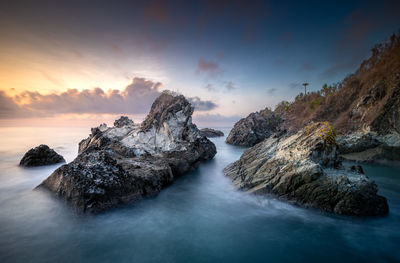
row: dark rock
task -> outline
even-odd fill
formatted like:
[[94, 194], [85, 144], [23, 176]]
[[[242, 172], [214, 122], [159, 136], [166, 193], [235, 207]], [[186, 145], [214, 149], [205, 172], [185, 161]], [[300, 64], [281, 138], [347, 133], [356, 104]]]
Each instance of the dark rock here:
[[325, 133], [331, 129], [324, 123], [316, 123], [301, 130], [293, 135], [279, 138], [271, 137], [245, 151], [239, 160], [227, 166], [224, 170], [225, 174], [230, 177], [237, 188], [250, 193], [259, 194], [272, 194], [282, 199], [291, 201], [301, 206], [317, 208], [326, 211], [344, 215], [365, 216], [387, 215], [389, 209], [386, 198], [377, 195], [377, 185], [372, 181], [362, 174], [362, 169], [355, 167], [346, 170], [341, 164], [336, 145], [329, 140]]
[[38, 186], [49, 189], [72, 204], [78, 211], [91, 212], [101, 212], [122, 203], [138, 200], [142, 198], [155, 195], [177, 178], [196, 168], [201, 161], [212, 159], [216, 153], [216, 146], [206, 138], [200, 135], [200, 132], [192, 122], [193, 106], [182, 96], [178, 96], [171, 93], [164, 92], [153, 104], [150, 112], [144, 123], [138, 126], [126, 118], [120, 118], [113, 127], [108, 128], [104, 125], [94, 128], [90, 136], [79, 143], [79, 153], [76, 159], [70, 163], [61, 167], [55, 171]]
[[363, 134], [358, 134], [354, 133], [344, 136], [340, 136], [337, 141], [338, 146], [338, 150], [340, 154], [345, 154], [364, 151], [368, 149], [374, 148], [382, 144], [378, 141], [376, 137], [369, 133]]
[[350, 168], [351, 171], [354, 172], [361, 174], [365, 174], [364, 173], [362, 166], [358, 165], [352, 165]]
[[221, 131], [209, 128], [202, 128], [204, 129], [200, 129], [200, 133], [201, 135], [209, 138], [214, 137], [219, 137], [224, 136], [224, 133]]
[[281, 117], [270, 110], [266, 109], [259, 112], [252, 113], [248, 116], [238, 121], [230, 132], [226, 140], [226, 142], [233, 145], [248, 146], [252, 146], [256, 144], [269, 137], [279, 130], [279, 126], [282, 121]]
[[58, 163], [65, 162], [65, 159], [60, 155], [52, 149], [47, 146], [48, 145], [41, 145], [31, 149], [27, 152], [24, 155], [20, 162], [21, 167], [22, 166], [40, 166], [54, 164]]
[[134, 125], [134, 122], [126, 116], [121, 116], [119, 119], [114, 121], [114, 126], [118, 128], [120, 128], [124, 126], [129, 126]]

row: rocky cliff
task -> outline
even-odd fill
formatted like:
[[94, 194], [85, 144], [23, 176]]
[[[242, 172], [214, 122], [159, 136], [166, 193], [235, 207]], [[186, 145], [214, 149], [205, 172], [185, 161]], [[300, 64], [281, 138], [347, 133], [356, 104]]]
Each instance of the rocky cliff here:
[[[332, 85], [324, 85], [321, 90], [305, 94], [300, 93], [293, 102], [281, 102], [271, 114], [282, 121], [278, 122], [271, 121], [274, 125], [265, 128], [266, 119], [252, 117], [261, 115], [254, 113], [236, 123], [227, 139], [227, 143], [251, 146], [265, 138], [269, 137], [273, 131], [278, 130], [294, 133], [313, 122], [329, 121], [340, 136], [344, 136], [339, 145], [343, 152], [349, 153], [349, 149], [360, 150], [374, 149], [371, 153], [358, 155], [358, 160], [369, 160], [374, 157], [400, 161], [399, 155], [400, 149], [398, 145], [399, 141], [392, 141], [400, 136], [400, 36], [393, 35], [390, 39], [374, 47], [370, 58], [362, 62], [359, 68], [355, 73], [351, 74], [338, 84]], [[353, 142], [357, 138], [366, 138], [365, 136], [375, 138], [375, 143], [370, 144], [368, 149], [365, 141]], [[348, 148], [343, 142], [349, 141], [347, 137], [351, 137], [353, 147]], [[261, 130], [256, 128], [262, 126]], [[354, 147], [357, 143], [360, 146]]]
[[61, 167], [55, 171], [37, 187], [49, 189], [58, 196], [65, 199], [80, 211], [91, 212], [100, 212], [125, 202], [138, 200], [144, 197], [155, 195], [165, 187], [173, 182], [175, 178], [184, 174], [197, 167], [200, 162], [213, 158], [216, 153], [216, 146], [206, 138], [202, 136], [196, 126], [192, 122], [193, 107], [182, 95], [178, 95], [168, 92], [164, 92], [154, 102], [146, 119], [142, 124], [136, 124], [126, 117], [122, 117], [114, 123], [114, 127], [108, 127], [104, 124], [92, 129], [90, 136], [79, 143], [79, 153], [76, 159], [70, 163]]
[[384, 197], [377, 195], [377, 185], [362, 173], [361, 167], [354, 166], [349, 168], [343, 166], [338, 155], [333, 127], [327, 123], [315, 123], [302, 129], [292, 136], [272, 136], [244, 152], [239, 160], [231, 164], [224, 169], [225, 174], [231, 178], [236, 188], [251, 193], [264, 195], [271, 194], [285, 200], [291, 201], [299, 205], [321, 209], [325, 211], [346, 215], [365, 216], [383, 215], [388, 213], [388, 204]]

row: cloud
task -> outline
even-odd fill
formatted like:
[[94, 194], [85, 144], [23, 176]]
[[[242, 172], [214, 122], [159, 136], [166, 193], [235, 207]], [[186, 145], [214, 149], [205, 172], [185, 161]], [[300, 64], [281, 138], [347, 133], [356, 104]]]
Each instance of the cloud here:
[[149, 1], [149, 4], [145, 13], [148, 18], [152, 21], [157, 21], [157, 22], [162, 24], [166, 24], [170, 23], [171, 17], [170, 11], [167, 3], [163, 1]]
[[301, 83], [289, 83], [288, 86], [290, 89], [296, 89], [300, 87], [301, 87]]
[[217, 106], [218, 105], [211, 101], [204, 101], [200, 99], [200, 98], [196, 96], [196, 97], [187, 98], [190, 103], [194, 106], [195, 110], [200, 111], [208, 111], [213, 109], [217, 107]]
[[341, 72], [351, 70], [349, 69], [353, 69], [359, 64], [359, 60], [355, 58], [343, 62], [339, 62], [333, 65], [326, 70], [322, 73], [322, 77], [326, 78], [327, 77], [332, 77]]
[[333, 61], [336, 63], [332, 67], [326, 70], [322, 75], [324, 77], [333, 76], [338, 72], [350, 69], [354, 69], [354, 67], [368, 55], [367, 51], [371, 49], [371, 39], [385, 31], [387, 29], [392, 28], [394, 24], [398, 24], [400, 20], [398, 14], [400, 10], [400, 6], [399, 1], [390, 1], [376, 2], [372, 1], [371, 3], [367, 3], [349, 12], [343, 20], [342, 30], [338, 31], [339, 34], [333, 50]]
[[3, 118], [8, 118], [8, 116], [12, 116], [19, 115], [20, 113], [20, 109], [18, 105], [13, 101], [11, 97], [7, 96], [5, 92], [1, 90], [0, 91], [0, 118], [5, 119]]
[[306, 62], [302, 64], [299, 69], [300, 72], [308, 71], [312, 71], [316, 69], [316, 67], [310, 62]]
[[54, 85], [58, 86], [63, 87], [65, 86], [63, 81], [59, 79], [54, 77], [50, 74], [46, 72], [42, 71], [41, 74], [42, 72], [43, 77], [53, 84]]
[[114, 43], [111, 43], [109, 46], [113, 51], [117, 53], [121, 53], [122, 52], [122, 48], [118, 45]]
[[207, 84], [204, 88], [208, 90], [210, 92], [215, 92], [216, 90], [213, 85], [209, 83], [210, 84]]
[[333, 60], [332, 58], [333, 65], [326, 69], [321, 75], [322, 78], [330, 77], [334, 77], [338, 74], [347, 72], [356, 69], [362, 60], [368, 57], [368, 52], [371, 47], [371, 39], [385, 31], [387, 29], [392, 28], [394, 24], [399, 24], [400, 1], [386, 1], [380, 2], [376, 1], [369, 2], [371, 3], [366, 2], [358, 8], [354, 9], [345, 16], [342, 22], [342, 29], [338, 31], [337, 40], [332, 51]]
[[[147, 114], [152, 103], [161, 93], [162, 84], [159, 82], [154, 82], [141, 78], [134, 78], [131, 84], [127, 86], [124, 90], [109, 90], [106, 92], [99, 88], [87, 89], [80, 91], [76, 89], [69, 89], [59, 94], [55, 93], [43, 95], [38, 92], [25, 91], [12, 97], [6, 95], [5, 91], [0, 91], [0, 118], [33, 117], [54, 116], [60, 114]], [[207, 111], [218, 107], [214, 102], [208, 100], [204, 101], [198, 97], [188, 98], [197, 111]]]
[[276, 88], [271, 88], [267, 90], [268, 94], [270, 94], [270, 95], [274, 94], [277, 90]]
[[194, 123], [199, 124], [204, 126], [208, 125], [221, 126], [228, 126], [230, 127], [235, 123], [242, 118], [242, 117], [238, 115], [226, 116], [218, 114], [212, 114], [206, 113], [208, 114], [194, 114], [193, 119]]
[[224, 50], [222, 50], [217, 54], [217, 58], [220, 60], [224, 59], [225, 57], [225, 55]]
[[373, 21], [377, 20], [375, 16], [371, 16], [361, 9], [356, 9], [348, 15], [345, 21], [347, 27], [344, 35], [344, 39], [342, 39], [342, 43], [346, 47], [349, 45], [354, 45], [362, 41], [377, 28], [379, 21]]
[[218, 63], [213, 61], [208, 61], [201, 59], [198, 61], [197, 72], [206, 74], [210, 77], [215, 77], [221, 74], [222, 72], [222, 70], [220, 68]]
[[236, 89], [236, 87], [235, 87], [233, 82], [229, 81], [230, 82], [227, 82], [226, 86], [225, 86], [228, 91], [230, 91]]

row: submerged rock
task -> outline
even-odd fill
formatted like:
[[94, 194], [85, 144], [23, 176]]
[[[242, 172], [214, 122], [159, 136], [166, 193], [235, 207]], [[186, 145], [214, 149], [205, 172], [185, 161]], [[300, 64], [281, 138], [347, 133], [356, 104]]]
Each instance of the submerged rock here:
[[201, 135], [209, 138], [214, 137], [219, 137], [224, 136], [224, 133], [221, 131], [209, 128], [202, 128], [204, 129], [200, 129], [200, 133]]
[[279, 130], [279, 125], [282, 121], [281, 117], [267, 108], [259, 112], [252, 113], [248, 116], [240, 120], [236, 123], [226, 139], [226, 142], [233, 145], [246, 146], [252, 146], [271, 136], [273, 134]]
[[31, 149], [27, 152], [24, 155], [20, 162], [21, 167], [22, 166], [38, 166], [49, 165], [58, 163], [65, 162], [65, 159], [60, 155], [52, 149], [50, 148], [46, 145], [43, 144], [41, 145]]
[[250, 193], [261, 194], [272, 194], [280, 198], [288, 200], [302, 206], [318, 208], [326, 211], [344, 215], [367, 216], [383, 215], [388, 213], [388, 206], [386, 198], [377, 195], [377, 184], [362, 173], [361, 167], [352, 167], [348, 169], [343, 166], [338, 155], [334, 131], [328, 123], [316, 123], [301, 130], [292, 136], [280, 137], [271, 137], [245, 151], [239, 160], [227, 166], [224, 170], [225, 174], [231, 178], [236, 188]]
[[105, 124], [93, 129], [91, 134], [87, 139], [80, 141], [78, 157], [70, 163], [59, 168], [38, 186], [49, 189], [68, 201], [80, 211], [93, 212], [100, 212], [125, 202], [138, 200], [144, 197], [155, 195], [172, 182], [178, 177], [196, 168], [201, 161], [212, 159], [216, 153], [216, 146], [206, 138], [200, 135], [200, 131], [192, 122], [193, 106], [181, 95], [175, 95], [164, 91], [155, 101], [148, 116], [141, 125], [135, 124], [126, 117], [122, 117], [114, 123], [114, 127], [107, 127]]

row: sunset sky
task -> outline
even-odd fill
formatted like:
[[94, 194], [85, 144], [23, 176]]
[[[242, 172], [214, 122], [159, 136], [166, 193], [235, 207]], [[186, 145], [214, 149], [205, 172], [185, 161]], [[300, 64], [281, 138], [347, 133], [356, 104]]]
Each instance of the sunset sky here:
[[340, 81], [347, 75], [355, 70], [362, 60], [368, 57], [372, 47], [400, 29], [400, 1], [309, 1], [305, 4], [287, 1], [56, 1], [14, 1], [0, 2], [0, 119], [4, 125], [21, 123], [30, 120], [99, 120], [121, 114], [127, 114], [139, 119], [147, 113], [153, 100], [165, 89], [177, 91], [189, 98], [196, 107], [196, 119], [200, 122], [232, 122], [266, 106], [273, 107], [281, 100], [291, 100], [302, 90], [300, 84], [305, 81], [310, 82], [310, 90], [319, 90], [324, 83], [330, 84]]

